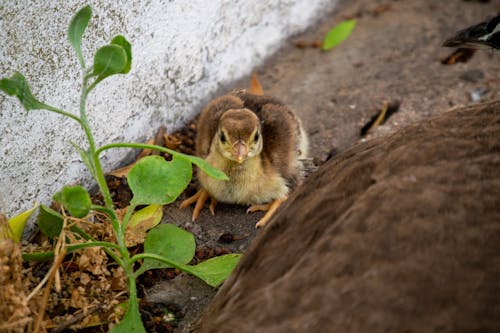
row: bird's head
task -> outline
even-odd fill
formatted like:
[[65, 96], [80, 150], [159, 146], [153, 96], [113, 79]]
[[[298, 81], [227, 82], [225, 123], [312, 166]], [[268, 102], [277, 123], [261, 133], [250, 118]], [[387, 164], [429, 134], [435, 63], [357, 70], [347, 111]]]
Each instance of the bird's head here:
[[259, 119], [254, 112], [247, 109], [230, 109], [221, 116], [217, 133], [215, 139], [216, 149], [227, 159], [240, 163], [259, 154], [262, 150], [263, 144]]

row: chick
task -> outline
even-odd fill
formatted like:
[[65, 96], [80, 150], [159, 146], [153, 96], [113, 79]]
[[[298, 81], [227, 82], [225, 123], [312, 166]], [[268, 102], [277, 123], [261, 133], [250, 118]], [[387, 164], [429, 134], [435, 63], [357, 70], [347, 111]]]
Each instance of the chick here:
[[443, 44], [443, 46], [452, 47], [480, 48], [485, 46], [497, 49], [500, 49], [500, 15], [494, 16], [485, 21], [462, 30], [456, 33], [453, 37], [446, 40]]
[[267, 210], [263, 218], [255, 226], [260, 227], [265, 225], [293, 188], [300, 184], [303, 179], [304, 163], [307, 159], [308, 141], [300, 121], [295, 114], [278, 100], [268, 96], [255, 95], [242, 90], [215, 99], [202, 111], [198, 123], [198, 133], [196, 143], [196, 154], [228, 175], [229, 181], [216, 180], [201, 172], [197, 173], [201, 188], [195, 195], [181, 202], [182, 209], [196, 202], [192, 217], [193, 221], [197, 218], [207, 199], [211, 198], [210, 211], [214, 214], [216, 203], [220, 202], [249, 205], [247, 212]]

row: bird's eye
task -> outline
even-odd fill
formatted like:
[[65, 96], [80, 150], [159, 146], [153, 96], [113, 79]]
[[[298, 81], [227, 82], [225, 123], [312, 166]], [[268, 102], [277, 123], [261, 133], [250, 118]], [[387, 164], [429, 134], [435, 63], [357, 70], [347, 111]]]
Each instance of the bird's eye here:
[[257, 142], [259, 139], [259, 134], [260, 133], [256, 132], [254, 138], [254, 142]]
[[223, 132], [221, 132], [220, 136], [220, 140], [222, 143], [226, 143], [226, 138]]

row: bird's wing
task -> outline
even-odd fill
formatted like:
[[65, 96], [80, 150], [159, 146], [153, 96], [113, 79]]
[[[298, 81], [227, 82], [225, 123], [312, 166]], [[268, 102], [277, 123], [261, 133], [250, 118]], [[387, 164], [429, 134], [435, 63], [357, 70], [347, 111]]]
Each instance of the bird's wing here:
[[493, 17], [488, 20], [459, 31], [453, 37], [446, 40], [443, 44], [443, 46], [454, 47], [465, 47], [478, 48], [482, 46], [486, 46], [500, 49], [500, 15]]
[[243, 101], [238, 97], [231, 95], [224, 95], [213, 100], [203, 109], [198, 120], [196, 146], [196, 154], [204, 159], [209, 153], [212, 141], [217, 131], [220, 117], [226, 111], [230, 109], [238, 109], [243, 107]]

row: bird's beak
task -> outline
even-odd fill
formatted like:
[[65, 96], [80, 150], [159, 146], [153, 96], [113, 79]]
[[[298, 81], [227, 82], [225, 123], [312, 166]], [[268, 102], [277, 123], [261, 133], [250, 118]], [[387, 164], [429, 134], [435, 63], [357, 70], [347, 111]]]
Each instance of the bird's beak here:
[[245, 158], [246, 158], [248, 154], [248, 150], [245, 144], [242, 140], [238, 140], [233, 146], [233, 155], [238, 163], [242, 163]]

